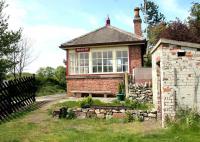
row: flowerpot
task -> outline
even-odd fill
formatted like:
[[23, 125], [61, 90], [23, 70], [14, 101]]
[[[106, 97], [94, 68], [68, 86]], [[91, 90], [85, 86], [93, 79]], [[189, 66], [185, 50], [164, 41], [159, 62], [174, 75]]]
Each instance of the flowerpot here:
[[117, 98], [119, 101], [123, 101], [125, 98], [125, 94], [117, 94]]

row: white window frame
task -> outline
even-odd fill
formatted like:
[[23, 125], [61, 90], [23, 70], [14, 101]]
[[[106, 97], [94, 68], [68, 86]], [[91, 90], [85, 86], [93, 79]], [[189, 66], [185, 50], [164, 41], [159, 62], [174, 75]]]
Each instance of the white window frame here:
[[[90, 52], [75, 52], [75, 50], [69, 50], [69, 54], [70, 55], [71, 52], [71, 54], [73, 53], [76, 57], [76, 54], [81, 53], [88, 53], [89, 59], [89, 73], [84, 73], [86, 74], [112, 74], [125, 73], [123, 72], [117, 72], [117, 59], [116, 55], [117, 51], [127, 51], [128, 64], [126, 65], [128, 65], [127, 72], [129, 72], [129, 50], [128, 46], [124, 46], [120, 47], [104, 47], [94, 48], [90, 48]], [[99, 72], [93, 73], [92, 54], [94, 52], [102, 52], [103, 55], [103, 52], [109, 52], [107, 51], [112, 51], [112, 60], [113, 72], [103, 72], [103, 68], [102, 69], [102, 72]], [[76, 74], [76, 72], [72, 73], [70, 71], [71, 67], [69, 64], [69, 71], [70, 75], [79, 75], [84, 74], [79, 72], [80, 68]], [[79, 64], [76, 58], [76, 65], [78, 65], [78, 69], [79, 67]], [[103, 60], [102, 61], [102, 67], [103, 67]], [[70, 57], [70, 56], [69, 56], [69, 60], [71, 60]]]

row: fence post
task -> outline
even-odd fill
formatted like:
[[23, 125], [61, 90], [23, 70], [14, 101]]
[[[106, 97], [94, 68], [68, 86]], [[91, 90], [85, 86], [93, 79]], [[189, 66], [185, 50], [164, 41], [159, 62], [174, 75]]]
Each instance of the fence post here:
[[129, 86], [128, 81], [128, 73], [125, 73], [125, 84], [126, 98], [130, 97], [129, 96], [129, 89], [128, 84]]

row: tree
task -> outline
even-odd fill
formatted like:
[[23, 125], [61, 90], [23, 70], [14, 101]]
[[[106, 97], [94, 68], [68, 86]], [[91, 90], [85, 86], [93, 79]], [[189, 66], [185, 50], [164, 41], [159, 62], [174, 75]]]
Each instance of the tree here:
[[45, 68], [41, 67], [37, 72], [37, 76], [40, 78], [45, 79], [49, 79], [52, 78], [50, 79], [54, 78], [55, 74], [55, 69], [51, 67], [47, 67]]
[[160, 11], [159, 13], [159, 6], [155, 3], [152, 1], [148, 0], [144, 0], [144, 4], [142, 5], [141, 6], [141, 10], [142, 10], [144, 17], [145, 15], [144, 23], [148, 24], [148, 28], [149, 26], [153, 26], [159, 24], [159, 23], [164, 21], [165, 19], [164, 13], [163, 15]]
[[16, 78], [16, 76], [21, 77], [22, 75], [23, 70], [24, 72], [24, 68], [32, 62], [33, 62], [33, 59], [31, 57], [31, 45], [27, 38], [24, 38], [20, 40], [16, 46], [16, 49], [14, 53], [13, 51], [13, 62], [15, 63], [12, 70], [12, 75], [13, 73], [14, 78]]
[[195, 41], [198, 43], [200, 43], [200, 3], [193, 3], [193, 7], [192, 5], [190, 12], [190, 16], [188, 18], [189, 27], [190, 31], [193, 35], [192, 35], [194, 39], [192, 40]]
[[60, 84], [64, 87], [66, 87], [66, 68], [62, 66], [58, 66], [55, 70], [55, 78], [59, 83], [60, 81]]
[[[148, 45], [147, 52], [145, 56], [147, 57], [144, 60], [144, 65], [148, 67], [149, 66], [150, 68], [151, 64], [151, 56], [149, 52], [149, 48], [151, 48], [157, 41], [157, 39], [161, 31], [164, 27], [164, 23], [165, 17], [160, 11], [159, 13], [159, 6], [155, 3], [152, 1], [148, 0], [144, 0], [144, 4], [142, 5], [141, 5], [140, 9], [141, 9], [145, 18], [144, 19], [144, 23], [148, 24], [147, 25], [147, 28], [145, 30], [147, 33], [147, 39], [149, 40]], [[158, 26], [159, 28], [156, 27]]]
[[8, 29], [8, 16], [5, 16], [4, 12], [3, 14], [3, 11], [7, 6], [4, 1], [1, 0], [0, 3], [0, 82], [4, 79], [7, 72], [12, 68], [15, 63], [12, 60], [12, 53], [15, 52], [16, 46], [21, 37], [21, 29], [20, 29], [17, 31], [13, 31]]
[[156, 44], [158, 41], [162, 32], [167, 28], [166, 25], [167, 27], [167, 23], [162, 22], [154, 26], [150, 27], [149, 26], [148, 35], [149, 37], [148, 44], [152, 46]]

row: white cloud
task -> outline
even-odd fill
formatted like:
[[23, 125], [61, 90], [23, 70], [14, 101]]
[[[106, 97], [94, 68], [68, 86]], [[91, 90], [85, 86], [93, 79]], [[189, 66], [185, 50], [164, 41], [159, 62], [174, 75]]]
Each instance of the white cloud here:
[[160, 1], [157, 2], [161, 3], [158, 5], [162, 8], [160, 9], [163, 9], [164, 13], [168, 13], [167, 14], [171, 19], [169, 20], [173, 20], [177, 17], [183, 20], [185, 20], [189, 15], [189, 10], [185, 9], [186, 8], [181, 7], [181, 5], [177, 3], [177, 0], [164, 0]]
[[[39, 4], [35, 3], [31, 9], [22, 4], [20, 0], [8, 0], [9, 7], [5, 10], [6, 14], [10, 15], [9, 24], [9, 28], [16, 30], [20, 28], [18, 27], [23, 27], [23, 32], [24, 36], [31, 40], [32, 48], [33, 53], [31, 53], [31, 58], [35, 59], [30, 65], [26, 67], [25, 71], [32, 72], [32, 73], [36, 72], [39, 68], [40, 67], [49, 66], [56, 67], [60, 65], [64, 65], [63, 63], [63, 59], [65, 59], [65, 55], [66, 55], [65, 51], [62, 50], [58, 48], [60, 44], [80, 35], [86, 33], [86, 30], [79, 28], [73, 28], [65, 26], [55, 25], [51, 25], [47, 24], [43, 25], [39, 24], [35, 25], [30, 25], [26, 23], [26, 18], [29, 16], [28, 13], [31, 10], [37, 10], [38, 7], [40, 7]], [[92, 24], [96, 24], [96, 23], [95, 19], [91, 19]]]
[[24, 30], [25, 34], [27, 34], [31, 33], [31, 38], [33, 42], [34, 40], [33, 45], [34, 57], [38, 57], [37, 58], [28, 68], [27, 66], [27, 71], [35, 72], [37, 71], [39, 67], [49, 66], [56, 67], [60, 65], [64, 65], [63, 63], [63, 59], [65, 59], [66, 55], [65, 51], [59, 49], [60, 44], [69, 40], [73, 38], [81, 35], [87, 32], [83, 29], [72, 28], [66, 27], [53, 26], [43, 25], [38, 25], [40, 26], [29, 27]]

